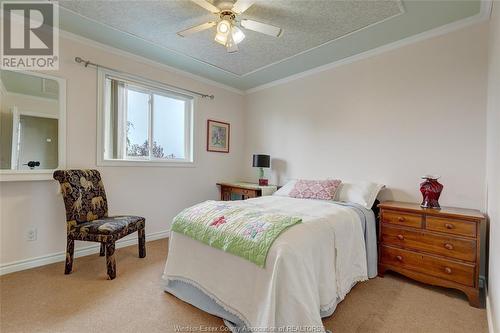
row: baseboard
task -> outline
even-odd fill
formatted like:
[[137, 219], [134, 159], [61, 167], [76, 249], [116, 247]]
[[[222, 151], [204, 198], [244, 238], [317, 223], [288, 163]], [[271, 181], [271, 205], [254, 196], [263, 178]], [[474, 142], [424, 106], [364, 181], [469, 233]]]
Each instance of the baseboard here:
[[[0, 276], [6, 274], [28, 269], [64, 261], [66, 256], [65, 251], [55, 253], [38, 257], [16, 261], [0, 265]], [[92, 245], [81, 248], [75, 250], [74, 257], [80, 257], [97, 253], [99, 252], [100, 246], [97, 242]], [[157, 240], [157, 239], [168, 238], [170, 230], [163, 231], [146, 234], [146, 242]], [[116, 243], [116, 248], [120, 248], [136, 244], [138, 241], [136, 236], [134, 237], [128, 237], [120, 239]]]
[[487, 291], [486, 289], [486, 312], [487, 316], [488, 328], [489, 333], [497, 333], [499, 332], [495, 331], [496, 327], [496, 323], [492, 313], [491, 310], [491, 305], [490, 298]]

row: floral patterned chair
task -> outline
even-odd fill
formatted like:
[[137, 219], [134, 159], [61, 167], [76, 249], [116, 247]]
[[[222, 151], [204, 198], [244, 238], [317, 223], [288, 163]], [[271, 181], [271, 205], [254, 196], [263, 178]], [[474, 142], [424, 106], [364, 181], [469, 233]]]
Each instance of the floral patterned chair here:
[[74, 240], [100, 242], [100, 256], [106, 255], [107, 273], [110, 279], [114, 279], [116, 275], [116, 266], [114, 254], [115, 250], [115, 241], [138, 230], [139, 257], [143, 259], [146, 255], [145, 240], [145, 218], [137, 216], [108, 216], [108, 207], [104, 188], [100, 173], [96, 170], [56, 170], [52, 177], [59, 182], [65, 206], [67, 225], [67, 245], [65, 269], [65, 274], [70, 274], [73, 268]]

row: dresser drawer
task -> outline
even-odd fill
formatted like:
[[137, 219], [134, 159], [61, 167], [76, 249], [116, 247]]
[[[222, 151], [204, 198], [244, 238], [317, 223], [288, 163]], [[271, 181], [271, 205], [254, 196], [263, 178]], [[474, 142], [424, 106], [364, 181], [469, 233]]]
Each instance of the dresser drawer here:
[[231, 188], [231, 193], [238, 195], [242, 195], [246, 197], [251, 197], [251, 198], [259, 196], [258, 195], [257, 190], [248, 189], [236, 188]]
[[472, 237], [476, 237], [476, 223], [467, 221], [456, 220], [452, 219], [435, 217], [431, 216], [426, 216], [426, 229], [434, 231], [442, 232], [452, 234]]
[[406, 213], [394, 211], [383, 211], [382, 216], [382, 221], [386, 223], [407, 226], [417, 228], [422, 228], [422, 216], [417, 214]]
[[474, 287], [475, 265], [462, 263], [404, 250], [386, 246], [381, 246], [381, 259], [382, 263], [426, 274], [465, 285]]
[[462, 238], [458, 238], [450, 236], [442, 236], [430, 233], [424, 230], [420, 231], [414, 231], [384, 224], [381, 229], [381, 240], [383, 244], [394, 245], [408, 249], [412, 249], [437, 254], [456, 259], [468, 261], [476, 261], [476, 241]]

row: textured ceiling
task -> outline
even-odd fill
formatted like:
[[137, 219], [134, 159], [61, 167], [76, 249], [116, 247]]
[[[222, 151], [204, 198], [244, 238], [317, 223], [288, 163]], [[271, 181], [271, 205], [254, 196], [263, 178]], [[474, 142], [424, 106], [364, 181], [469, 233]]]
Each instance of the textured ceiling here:
[[[389, 15], [390, 10], [399, 9], [398, 2], [383, 2], [371, 0], [313, 0], [309, 1], [283, 0], [259, 1], [245, 13], [244, 17], [284, 26], [284, 35], [277, 39], [248, 32], [238, 54], [227, 54], [222, 46], [211, 41], [213, 36], [195, 35], [184, 40], [174, 35], [176, 31], [201, 23], [214, 17], [202, 8], [187, 0], [177, 1], [168, 0], [146, 1], [139, 1], [112, 0], [97, 2], [93, 0], [81, 1], [63, 1], [60, 10], [60, 28], [65, 31], [196, 75], [241, 90], [246, 90], [353, 56], [461, 20], [487, 19], [489, 11], [485, 1], [475, 0], [402, 0], [404, 13], [383, 20], [384, 15]], [[153, 32], [155, 38], [163, 41], [146, 39], [138, 34], [147, 31]], [[377, 23], [351, 33], [347, 33], [372, 21]], [[250, 69], [258, 66], [257, 62], [271, 64], [254, 71]], [[193, 44], [199, 51], [195, 53], [188, 50]], [[329, 40], [343, 34], [344, 36], [322, 44], [322, 40]], [[114, 65], [111, 59], [102, 64], [110, 66]], [[238, 75], [228, 71], [248, 74]], [[320, 45], [313, 48], [308, 45]], [[334, 5], [341, 9], [334, 10]]]
[[224, 47], [214, 42], [215, 27], [185, 38], [179, 37], [176, 32], [214, 19], [217, 17], [189, 0], [173, 1], [126, 1], [64, 0], [59, 2], [61, 6], [81, 15], [161, 46], [181, 53], [237, 75], [244, 75], [348, 34], [372, 24], [388, 19], [404, 12], [400, 0], [352, 1], [331, 1], [320, 0], [310, 1], [288, 0], [258, 1], [239, 17], [252, 19], [284, 28], [283, 36], [277, 38], [251, 31], [245, 30], [246, 37], [239, 46], [239, 52], [228, 55]]

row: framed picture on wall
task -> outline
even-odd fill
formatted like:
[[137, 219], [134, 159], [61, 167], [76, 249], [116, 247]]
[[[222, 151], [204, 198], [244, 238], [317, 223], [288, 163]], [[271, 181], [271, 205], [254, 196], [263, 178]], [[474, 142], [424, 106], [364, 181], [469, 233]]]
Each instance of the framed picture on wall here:
[[230, 135], [230, 124], [228, 123], [208, 119], [207, 122], [207, 151], [216, 152], [229, 153]]

